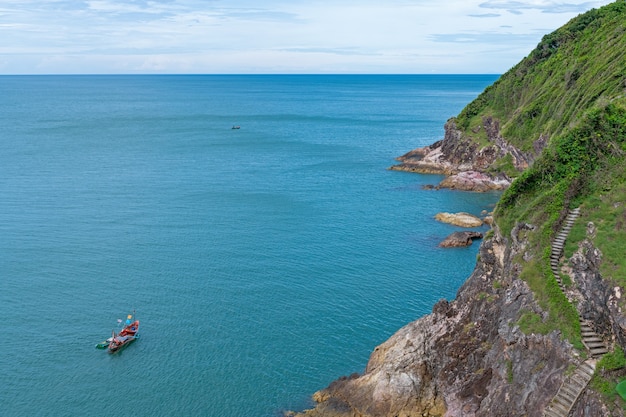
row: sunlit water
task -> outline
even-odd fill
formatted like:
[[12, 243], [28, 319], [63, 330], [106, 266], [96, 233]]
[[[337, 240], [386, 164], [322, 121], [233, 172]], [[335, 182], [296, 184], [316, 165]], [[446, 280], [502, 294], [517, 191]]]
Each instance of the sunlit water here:
[[[432, 216], [441, 211], [480, 213], [493, 207], [498, 195], [423, 190], [422, 185], [438, 183], [440, 177], [388, 171], [396, 156], [443, 138], [443, 124], [497, 78], [488, 76], [0, 76], [0, 310], [2, 321], [0, 344], [0, 414], [4, 416], [119, 416], [271, 416], [310, 405], [310, 395], [340, 376], [363, 370], [371, 351], [403, 325], [429, 312], [439, 298], [451, 299], [474, 267], [478, 246], [444, 251], [436, 245], [456, 228], [436, 222]], [[141, 339], [114, 356], [95, 348], [133, 308], [141, 322]]]

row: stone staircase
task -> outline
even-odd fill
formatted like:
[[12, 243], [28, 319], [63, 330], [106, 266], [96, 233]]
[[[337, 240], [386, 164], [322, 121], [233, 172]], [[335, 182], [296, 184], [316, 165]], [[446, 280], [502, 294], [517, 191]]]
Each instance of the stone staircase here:
[[[579, 316], [582, 341], [592, 357], [579, 365], [577, 369], [563, 383], [555, 396], [544, 412], [544, 417], [567, 417], [578, 399], [581, 393], [585, 390], [595, 371], [596, 359], [597, 358], [608, 352], [608, 350], [604, 342], [593, 329], [588, 322]], [[562, 230], [558, 234], [551, 245], [550, 267], [562, 292], [567, 295], [560, 276], [560, 260], [563, 253], [565, 242], [574, 223], [580, 213], [580, 209], [576, 208], [569, 212]]]
[[581, 329], [582, 342], [590, 353], [593, 358], [598, 358], [609, 352], [606, 345], [602, 338], [600, 338], [587, 321], [579, 317]]
[[566, 216], [565, 224], [552, 243], [551, 249], [550, 262], [551, 269], [561, 290], [565, 293], [559, 270], [559, 262], [563, 252], [565, 242], [574, 223], [580, 213], [580, 207], [575, 209], [571, 210], [567, 217]]
[[564, 417], [568, 416], [571, 410], [581, 394], [585, 390], [595, 371], [596, 359], [587, 359], [568, 377], [564, 381], [556, 395], [544, 412], [544, 417]]

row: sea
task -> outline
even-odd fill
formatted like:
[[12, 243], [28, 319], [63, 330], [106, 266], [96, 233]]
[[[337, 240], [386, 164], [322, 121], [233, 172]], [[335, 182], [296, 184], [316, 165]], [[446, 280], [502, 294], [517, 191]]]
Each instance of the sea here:
[[[402, 326], [429, 313], [438, 299], [452, 299], [474, 268], [479, 244], [457, 249], [440, 249], [437, 244], [458, 228], [435, 221], [437, 212], [467, 212], [477, 215], [493, 209], [499, 194], [423, 189], [443, 178], [388, 170], [400, 155], [443, 138], [445, 123], [497, 79], [497, 75], [36, 75], [0, 77], [0, 416], [176, 416], [275, 417], [312, 406], [311, 395], [341, 376], [363, 372], [371, 352]], [[94, 346], [116, 332], [129, 313], [141, 322], [139, 340], [113, 355]]]

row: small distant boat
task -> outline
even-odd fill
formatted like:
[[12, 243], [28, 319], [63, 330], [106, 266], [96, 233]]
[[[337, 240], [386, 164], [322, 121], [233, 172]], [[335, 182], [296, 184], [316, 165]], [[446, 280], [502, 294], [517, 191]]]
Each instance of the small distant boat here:
[[238, 125], [234, 125], [233, 124], [232, 129], [240, 129], [240, 126]]
[[129, 314], [126, 321], [125, 325], [121, 331], [117, 334], [113, 330], [111, 338], [107, 339], [108, 345], [108, 349], [110, 353], [114, 353], [128, 345], [134, 341], [139, 337], [138, 330], [139, 332], [139, 321], [134, 318], [134, 315]]

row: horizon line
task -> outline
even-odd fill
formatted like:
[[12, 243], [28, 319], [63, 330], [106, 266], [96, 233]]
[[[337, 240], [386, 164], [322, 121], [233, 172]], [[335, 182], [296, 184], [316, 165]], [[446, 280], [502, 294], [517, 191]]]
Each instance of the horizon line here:
[[16, 73], [0, 74], [0, 76], [432, 76], [447, 75], [452, 76], [493, 75], [503, 75], [503, 73], [492, 72], [480, 73], [451, 73], [444, 72], [440, 73], [40, 73]]

